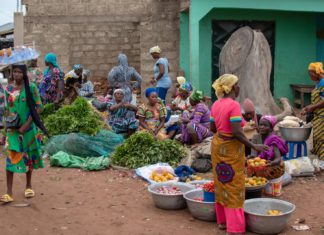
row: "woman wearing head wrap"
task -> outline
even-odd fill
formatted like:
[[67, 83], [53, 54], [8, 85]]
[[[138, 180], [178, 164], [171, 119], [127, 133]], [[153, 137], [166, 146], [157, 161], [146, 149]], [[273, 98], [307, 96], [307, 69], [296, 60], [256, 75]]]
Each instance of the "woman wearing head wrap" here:
[[240, 104], [234, 99], [239, 95], [238, 77], [231, 74], [224, 74], [215, 81], [212, 85], [216, 92], [218, 99], [212, 106], [211, 115], [214, 120], [217, 131], [213, 139], [211, 149], [214, 179], [216, 190], [215, 189], [216, 203], [216, 212], [217, 220], [220, 229], [227, 229], [228, 234], [243, 234], [245, 231], [245, 223], [243, 206], [245, 198], [245, 177], [244, 173], [245, 163], [245, 158], [244, 145], [250, 147], [260, 153], [268, 148], [262, 145], [255, 145], [248, 140], [243, 133], [242, 127], [244, 123], [241, 112]]
[[156, 81], [156, 88], [158, 95], [158, 96], [164, 103], [169, 88], [171, 87], [172, 83], [169, 74], [170, 71], [168, 59], [164, 57], [161, 57], [161, 50], [159, 46], [155, 46], [150, 49], [150, 53], [152, 57], [155, 60], [155, 64], [153, 69], [154, 73], [154, 78], [153, 76], [152, 80], [155, 84]]
[[123, 89], [115, 89], [113, 96], [113, 100], [109, 102], [108, 102], [107, 106], [109, 113], [108, 119], [108, 123], [112, 128], [112, 130], [118, 134], [125, 134], [129, 136], [137, 130], [138, 126], [138, 121], [135, 117], [135, 114], [137, 110], [137, 107], [129, 103], [122, 101], [124, 100], [124, 96], [125, 94]]
[[44, 72], [42, 81], [40, 84], [39, 88], [41, 97], [43, 104], [52, 103], [58, 103], [63, 100], [64, 79], [63, 81], [64, 74], [58, 65], [56, 59], [56, 55], [52, 53], [50, 53], [45, 56], [45, 64], [47, 67]]
[[302, 111], [302, 115], [309, 114], [313, 114], [313, 118], [312, 122], [313, 126], [313, 152], [318, 156], [320, 160], [324, 160], [324, 134], [323, 136], [324, 130], [324, 80], [323, 78], [324, 72], [322, 63], [317, 62], [310, 64], [308, 69], [309, 75], [312, 81], [316, 83], [315, 89], [312, 91], [311, 98], [311, 104], [305, 107]]
[[[124, 101], [127, 102], [131, 103], [132, 101], [132, 93], [134, 89], [140, 89], [142, 80], [142, 78], [138, 73], [133, 67], [128, 66], [128, 60], [126, 55], [124, 54], [120, 54], [119, 53], [118, 58], [119, 65], [112, 68], [108, 75], [108, 79], [109, 85], [113, 87], [113, 90], [119, 88], [124, 90], [125, 94]], [[136, 81], [133, 85], [132, 83], [132, 79], [135, 79]]]
[[246, 122], [253, 122], [255, 127], [257, 128], [258, 127], [258, 123], [262, 115], [257, 114], [255, 108], [254, 103], [248, 98], [244, 100], [243, 105], [243, 111], [244, 109], [243, 117]]
[[263, 159], [267, 162], [267, 167], [259, 172], [248, 172], [249, 175], [252, 176], [254, 175], [267, 178], [268, 180], [272, 180], [281, 177], [284, 173], [285, 169], [284, 168], [284, 164], [282, 160], [282, 156], [288, 153], [288, 148], [285, 142], [278, 136], [274, 132], [274, 128], [277, 122], [276, 117], [267, 115], [261, 118], [259, 125], [259, 133], [253, 137], [253, 142], [256, 143], [263, 144], [269, 147], [269, 149], [258, 154], [254, 151], [252, 151], [252, 156], [256, 157], [258, 156]]
[[213, 135], [209, 128], [210, 118], [210, 112], [206, 104], [202, 102], [204, 97], [202, 91], [198, 90], [194, 90], [190, 96], [189, 101], [192, 107], [192, 111], [189, 115], [188, 112], [184, 112], [184, 113], [181, 119], [183, 123], [181, 126], [181, 137], [182, 143], [191, 144], [195, 144], [200, 142], [204, 139]]
[[191, 108], [190, 102], [189, 99], [190, 93], [191, 95], [192, 88], [191, 84], [188, 82], [186, 82], [179, 87], [179, 94], [171, 103], [171, 110], [174, 111], [178, 111], [182, 112], [186, 110], [190, 110]]
[[165, 131], [164, 127], [166, 115], [166, 110], [159, 100], [156, 89], [154, 88], [147, 88], [145, 92], [145, 95], [148, 100], [148, 102], [149, 103], [140, 105], [137, 112], [137, 116], [139, 117], [140, 125], [140, 130], [149, 132], [161, 140], [168, 138]]
[[81, 97], [90, 98], [91, 98], [94, 93], [94, 88], [93, 83], [89, 80], [90, 76], [90, 70], [83, 70], [82, 80], [82, 84], [80, 89], [78, 89], [78, 93]]
[[32, 83], [30, 85], [27, 73], [27, 67], [24, 65], [13, 65], [13, 83], [8, 85], [5, 91], [5, 96], [7, 101], [6, 105], [6, 109], [10, 116], [17, 120], [17, 126], [13, 127], [7, 127], [6, 133], [7, 137], [7, 144], [6, 146], [8, 154], [6, 163], [7, 177], [7, 193], [1, 197], [0, 201], [5, 202], [9, 202], [13, 201], [12, 195], [13, 173], [26, 173], [26, 184], [25, 197], [34, 197], [36, 193], [32, 190], [31, 179], [33, 169], [43, 168], [44, 166], [41, 156], [41, 149], [40, 136], [37, 129], [38, 126], [44, 133], [48, 133], [40, 120], [38, 113], [41, 109], [42, 105], [36, 84]]
[[41, 70], [37, 65], [37, 59], [32, 59], [28, 68], [28, 73], [29, 81], [37, 84], [37, 86], [39, 86], [43, 78], [43, 74]]

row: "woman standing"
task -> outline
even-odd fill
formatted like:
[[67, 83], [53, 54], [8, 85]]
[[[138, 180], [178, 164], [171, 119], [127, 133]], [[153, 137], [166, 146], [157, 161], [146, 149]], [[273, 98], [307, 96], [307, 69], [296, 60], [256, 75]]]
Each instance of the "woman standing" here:
[[43, 168], [44, 166], [41, 156], [40, 136], [37, 130], [37, 126], [46, 133], [46, 130], [40, 121], [38, 114], [40, 112], [42, 105], [36, 84], [34, 83], [29, 84], [27, 73], [27, 69], [25, 65], [13, 65], [13, 83], [7, 86], [5, 93], [7, 102], [6, 105], [6, 109], [12, 119], [16, 120], [17, 124], [11, 127], [7, 126], [6, 134], [7, 138], [6, 148], [7, 148], [8, 155], [6, 163], [7, 179], [7, 193], [1, 197], [0, 201], [5, 202], [11, 202], [14, 200], [12, 196], [13, 194], [12, 188], [13, 182], [13, 177], [14, 173], [26, 173], [26, 181], [25, 198], [35, 197], [35, 193], [32, 189], [31, 179], [33, 169]]
[[57, 63], [56, 55], [52, 53], [50, 53], [45, 56], [45, 65], [48, 66], [44, 71], [43, 80], [40, 84], [39, 88], [41, 97], [43, 104], [54, 103], [58, 104], [59, 102], [63, 100], [64, 79], [63, 81], [64, 74], [60, 68]]
[[215, 187], [217, 221], [220, 229], [227, 229], [228, 234], [243, 234], [245, 231], [245, 222], [243, 205], [245, 198], [245, 176], [244, 172], [245, 164], [245, 156], [244, 145], [250, 147], [258, 152], [269, 149], [262, 145], [256, 145], [252, 143], [244, 136], [242, 128], [244, 124], [239, 103], [235, 99], [239, 93], [238, 78], [234, 75], [228, 74], [224, 74], [214, 82], [213, 87], [219, 100], [214, 103], [212, 107], [211, 114], [214, 120], [216, 126], [217, 132], [214, 136], [212, 143], [211, 149]]
[[166, 110], [164, 106], [159, 102], [157, 92], [155, 88], [147, 88], [145, 93], [147, 100], [148, 98], [148, 102], [147, 104], [143, 104], [138, 108], [137, 115], [139, 118], [140, 126], [140, 130], [149, 132], [155, 136], [160, 140], [162, 140], [168, 138], [165, 131], [164, 127], [166, 115]]
[[29, 81], [37, 84], [37, 86], [39, 86], [43, 78], [43, 74], [40, 68], [38, 68], [37, 63], [37, 59], [33, 59], [32, 61], [31, 59], [30, 66], [28, 68], [28, 73]]
[[212, 132], [210, 130], [210, 112], [206, 104], [201, 101], [204, 99], [203, 92], [198, 90], [194, 90], [189, 98], [190, 103], [192, 107], [192, 111], [189, 115], [188, 112], [184, 112], [181, 119], [183, 123], [181, 126], [181, 139], [182, 143], [193, 144], [199, 143], [204, 139], [208, 137], [212, 136]]
[[[108, 81], [110, 86], [112, 86], [113, 90], [118, 89], [123, 89], [125, 93], [125, 96], [124, 101], [130, 103], [132, 103], [132, 95], [133, 89], [137, 88], [137, 89], [141, 87], [142, 78], [141, 77], [137, 71], [132, 67], [128, 66], [128, 60], [126, 55], [124, 54], [120, 54], [119, 53], [118, 58], [119, 65], [112, 68], [108, 75]], [[136, 81], [134, 85], [132, 85], [132, 79], [135, 79]]]
[[165, 101], [168, 90], [171, 87], [172, 83], [169, 74], [170, 69], [169, 68], [169, 64], [167, 58], [161, 57], [161, 50], [159, 46], [155, 46], [150, 49], [150, 53], [153, 59], [156, 60], [154, 67], [154, 76], [152, 80], [152, 81], [156, 82], [156, 89], [159, 97], [164, 103]]
[[312, 121], [313, 125], [313, 142], [314, 150], [313, 148], [314, 153], [318, 156], [320, 160], [324, 160], [324, 102], [324, 83], [323, 74], [324, 76], [323, 64], [319, 62], [309, 64], [308, 71], [310, 77], [312, 81], [316, 82], [316, 86], [311, 95], [311, 105], [306, 106], [302, 111], [302, 115], [313, 113], [314, 116]]

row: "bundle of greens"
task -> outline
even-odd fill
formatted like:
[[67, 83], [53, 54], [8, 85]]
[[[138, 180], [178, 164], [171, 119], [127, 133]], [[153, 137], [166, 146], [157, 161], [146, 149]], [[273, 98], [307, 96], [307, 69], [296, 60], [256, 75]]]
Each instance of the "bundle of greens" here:
[[104, 125], [99, 116], [94, 112], [88, 103], [84, 98], [79, 97], [70, 105], [65, 105], [56, 111], [55, 106], [51, 104], [46, 106], [41, 116], [45, 126], [51, 136], [62, 134], [75, 133], [84, 133], [90, 135], [95, 135]]
[[171, 140], [160, 141], [155, 139], [151, 134], [143, 132], [137, 132], [125, 141], [122, 145], [118, 146], [112, 156], [112, 160], [113, 164], [120, 166], [131, 168], [136, 168], [155, 163], [162, 162], [166, 162], [173, 166], [174, 166], [184, 158], [186, 154], [184, 147], [175, 141]]

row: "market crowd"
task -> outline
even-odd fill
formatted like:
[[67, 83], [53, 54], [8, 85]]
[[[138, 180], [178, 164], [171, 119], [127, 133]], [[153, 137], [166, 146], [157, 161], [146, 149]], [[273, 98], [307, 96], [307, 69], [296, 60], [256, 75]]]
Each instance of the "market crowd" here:
[[[0, 112], [6, 127], [5, 133], [6, 139], [5, 143], [8, 154], [6, 163], [7, 177], [7, 193], [0, 198], [1, 202], [10, 202], [14, 200], [12, 189], [14, 173], [26, 173], [26, 182], [25, 197], [34, 197], [35, 193], [31, 186], [32, 170], [44, 167], [41, 155], [41, 138], [40, 131], [46, 134], [46, 130], [39, 116], [43, 105], [53, 103], [57, 105], [64, 104], [70, 104], [79, 96], [92, 100], [96, 99], [105, 104], [104, 109], [109, 113], [107, 122], [113, 131], [128, 137], [138, 130], [150, 133], [160, 140], [171, 139], [176, 139], [184, 144], [191, 145], [199, 143], [205, 139], [213, 136], [211, 151], [216, 191], [216, 203], [217, 219], [220, 229], [226, 229], [230, 233], [245, 233], [244, 211], [243, 206], [245, 194], [244, 177], [244, 171], [246, 156], [245, 148], [249, 150], [249, 157], [259, 156], [275, 169], [282, 169], [282, 163], [281, 156], [287, 153], [287, 147], [282, 139], [275, 134], [274, 128], [278, 120], [274, 117], [266, 114], [257, 114], [253, 102], [247, 98], [242, 109], [236, 99], [239, 93], [238, 77], [232, 74], [225, 74], [216, 79], [212, 86], [215, 91], [218, 100], [209, 107], [208, 103], [209, 99], [201, 90], [194, 88], [185, 77], [179, 76], [176, 80], [176, 90], [172, 97], [172, 103], [166, 103], [166, 98], [173, 84], [169, 75], [170, 69], [167, 58], [163, 57], [159, 46], [150, 48], [150, 53], [155, 62], [152, 72], [152, 87], [145, 89], [146, 100], [138, 105], [136, 101], [136, 93], [140, 90], [142, 79], [140, 74], [128, 64], [127, 56], [123, 53], [118, 56], [118, 65], [112, 68], [107, 77], [109, 85], [106, 96], [96, 98], [93, 84], [91, 80], [91, 72], [79, 64], [75, 64], [72, 70], [66, 74], [61, 70], [55, 54], [50, 53], [45, 56], [46, 69], [42, 71], [38, 68], [36, 59], [31, 61], [28, 65], [22, 64], [13, 65], [12, 80], [5, 88], [0, 86]], [[310, 78], [317, 84], [312, 94], [312, 103], [303, 110], [302, 114], [313, 114], [314, 142], [314, 152], [324, 161], [323, 130], [322, 120], [324, 113], [324, 92], [323, 65], [319, 63], [310, 63], [308, 70]], [[254, 123], [248, 126], [258, 131], [256, 141], [251, 141], [244, 133], [245, 123]]]

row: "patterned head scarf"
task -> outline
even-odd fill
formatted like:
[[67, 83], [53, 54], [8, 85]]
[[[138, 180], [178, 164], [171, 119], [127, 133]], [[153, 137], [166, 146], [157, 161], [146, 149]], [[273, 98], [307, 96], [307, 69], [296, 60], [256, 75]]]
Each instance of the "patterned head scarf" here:
[[182, 76], [178, 76], [180, 77], [177, 77], [177, 81], [180, 85], [180, 86], [186, 83], [186, 79]]
[[191, 84], [189, 82], [185, 82], [185, 83], [181, 85], [179, 89], [182, 90], [187, 91], [189, 93], [193, 90]]
[[276, 125], [277, 121], [276, 117], [269, 115], [265, 115], [263, 117], [262, 115], [260, 122], [261, 120], [265, 120], [269, 121], [273, 129], [275, 125]]
[[151, 48], [150, 47], [149, 53], [152, 54], [152, 53], [156, 53], [160, 54], [161, 52], [161, 48], [159, 46], [155, 46]]
[[308, 67], [308, 70], [313, 71], [318, 75], [320, 75], [320, 76], [324, 74], [323, 65], [321, 62], [313, 62], [315, 63], [310, 63]]
[[254, 104], [251, 100], [247, 98], [248, 99], [245, 99], [243, 104], [244, 112], [247, 113], [255, 112], [255, 108]]
[[233, 87], [238, 81], [238, 77], [232, 74], [225, 74], [221, 76], [213, 83], [212, 87], [214, 88], [217, 97], [220, 98], [224, 97], [224, 95], [230, 93]]
[[83, 66], [80, 64], [76, 64], [73, 66], [73, 70], [79, 70], [83, 69]]
[[147, 88], [145, 92], [145, 96], [148, 98], [152, 93], [157, 92], [156, 89], [157, 88]]
[[190, 99], [196, 102], [199, 102], [204, 98], [203, 93], [202, 91], [198, 90], [195, 89], [190, 96]]
[[115, 95], [117, 92], [120, 92], [125, 95], [125, 91], [122, 89], [115, 89], [113, 94]]

